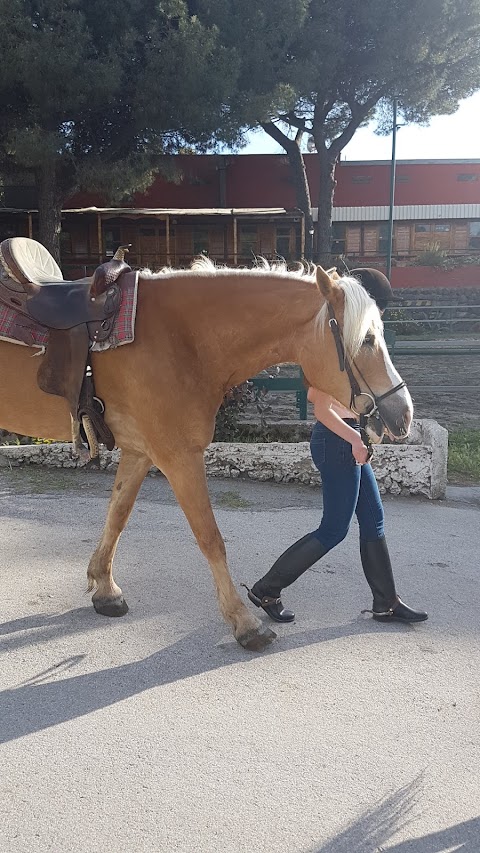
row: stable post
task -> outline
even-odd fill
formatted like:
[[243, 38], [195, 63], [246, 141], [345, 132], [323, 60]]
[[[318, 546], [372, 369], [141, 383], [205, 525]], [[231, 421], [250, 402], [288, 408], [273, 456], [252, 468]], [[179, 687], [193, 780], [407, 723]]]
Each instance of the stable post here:
[[98, 257], [99, 263], [102, 263], [103, 255], [103, 251], [102, 228], [102, 224], [101, 215], [99, 212], [97, 215], [97, 229], [98, 251]]
[[170, 250], [170, 217], [167, 213], [166, 218], [166, 254], [167, 266], [170, 266], [171, 259]]
[[237, 220], [236, 216], [233, 216], [233, 262], [236, 267], [238, 260], [238, 241], [237, 224]]

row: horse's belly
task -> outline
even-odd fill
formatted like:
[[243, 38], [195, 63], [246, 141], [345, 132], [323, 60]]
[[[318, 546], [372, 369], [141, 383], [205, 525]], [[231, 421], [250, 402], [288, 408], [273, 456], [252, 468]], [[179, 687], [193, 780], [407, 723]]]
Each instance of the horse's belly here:
[[35, 351], [31, 348], [0, 341], [0, 428], [22, 435], [69, 441], [71, 437], [70, 417], [67, 402], [62, 398], [44, 393], [38, 387], [36, 377], [42, 356], [33, 356]]

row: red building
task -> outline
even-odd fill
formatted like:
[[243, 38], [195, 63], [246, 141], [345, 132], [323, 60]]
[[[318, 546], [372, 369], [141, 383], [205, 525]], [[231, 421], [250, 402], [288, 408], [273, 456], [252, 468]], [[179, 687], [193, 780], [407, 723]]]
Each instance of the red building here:
[[[128, 208], [105, 208], [101, 198], [79, 193], [67, 203], [63, 218], [62, 253], [65, 265], [88, 267], [112, 252], [119, 243], [132, 243], [131, 260], [139, 265], [185, 264], [200, 251], [226, 263], [243, 264], [251, 262], [254, 256], [301, 258], [305, 247], [303, 216], [296, 208], [295, 188], [286, 155], [185, 155], [172, 158], [177, 174], [175, 183], [159, 176], [145, 194], [134, 196]], [[410, 283], [420, 268], [410, 265], [425, 250], [459, 256], [480, 254], [480, 160], [397, 161], [394, 218], [392, 283], [403, 284], [402, 270], [408, 266]], [[385, 264], [387, 248], [389, 205], [390, 161], [363, 162], [341, 161], [336, 170], [337, 182], [333, 215], [334, 253], [345, 256], [351, 263]], [[0, 228], [36, 235], [36, 210], [14, 204], [0, 214]], [[304, 155], [315, 219], [318, 194], [318, 157], [314, 154]], [[464, 273], [479, 283], [475, 266]], [[16, 195], [12, 187], [10, 199]]]

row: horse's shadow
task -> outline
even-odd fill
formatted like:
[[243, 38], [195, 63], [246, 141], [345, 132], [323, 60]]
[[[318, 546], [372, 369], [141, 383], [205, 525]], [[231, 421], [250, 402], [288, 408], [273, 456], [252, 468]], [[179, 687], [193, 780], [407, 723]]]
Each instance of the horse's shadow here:
[[[23, 685], [0, 692], [0, 744], [85, 715], [156, 687], [249, 660], [254, 661], [259, 657], [241, 649], [233, 639], [215, 646], [211, 627], [202, 627], [184, 636], [168, 647], [155, 652], [144, 659], [97, 671], [46, 682], [49, 671], [42, 672]], [[344, 637], [359, 635], [379, 628], [362, 618], [347, 624], [297, 633], [282, 637], [263, 654], [278, 654], [308, 645], [330, 641]], [[51, 670], [57, 672], [71, 668], [82, 656], [76, 656], [58, 662]], [[58, 619], [55, 628], [56, 633], [64, 633], [66, 613], [59, 617], [49, 617], [45, 624], [51, 619]], [[13, 624], [19, 631], [29, 620], [15, 620]], [[41, 624], [41, 617], [27, 617], [36, 625]], [[72, 611], [75, 621], [84, 608]], [[386, 630], [395, 630], [394, 626], [388, 626]]]
[[[387, 849], [383, 845], [387, 844], [394, 835], [414, 823], [417, 799], [421, 796], [424, 774], [420, 773], [412, 782], [404, 786], [390, 796], [384, 798], [374, 807], [352, 822], [335, 837], [317, 847], [312, 849], [307, 853], [376, 853]], [[480, 846], [480, 816], [441, 830], [393, 844], [388, 846], [388, 853], [443, 853], [454, 848], [459, 853], [478, 853]]]

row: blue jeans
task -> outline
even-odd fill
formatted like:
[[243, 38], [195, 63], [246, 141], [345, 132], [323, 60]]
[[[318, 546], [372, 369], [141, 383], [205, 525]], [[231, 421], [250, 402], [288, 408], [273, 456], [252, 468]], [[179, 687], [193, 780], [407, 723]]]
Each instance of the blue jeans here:
[[[350, 444], [317, 421], [312, 432], [310, 447], [313, 462], [321, 474], [323, 487], [323, 515], [320, 525], [314, 534], [326, 550], [330, 550], [346, 537], [355, 512], [358, 520], [361, 541], [374, 541], [384, 536], [384, 511], [378, 487], [370, 464], [357, 465], [353, 456]], [[345, 420], [353, 428], [359, 429], [356, 420]]]

